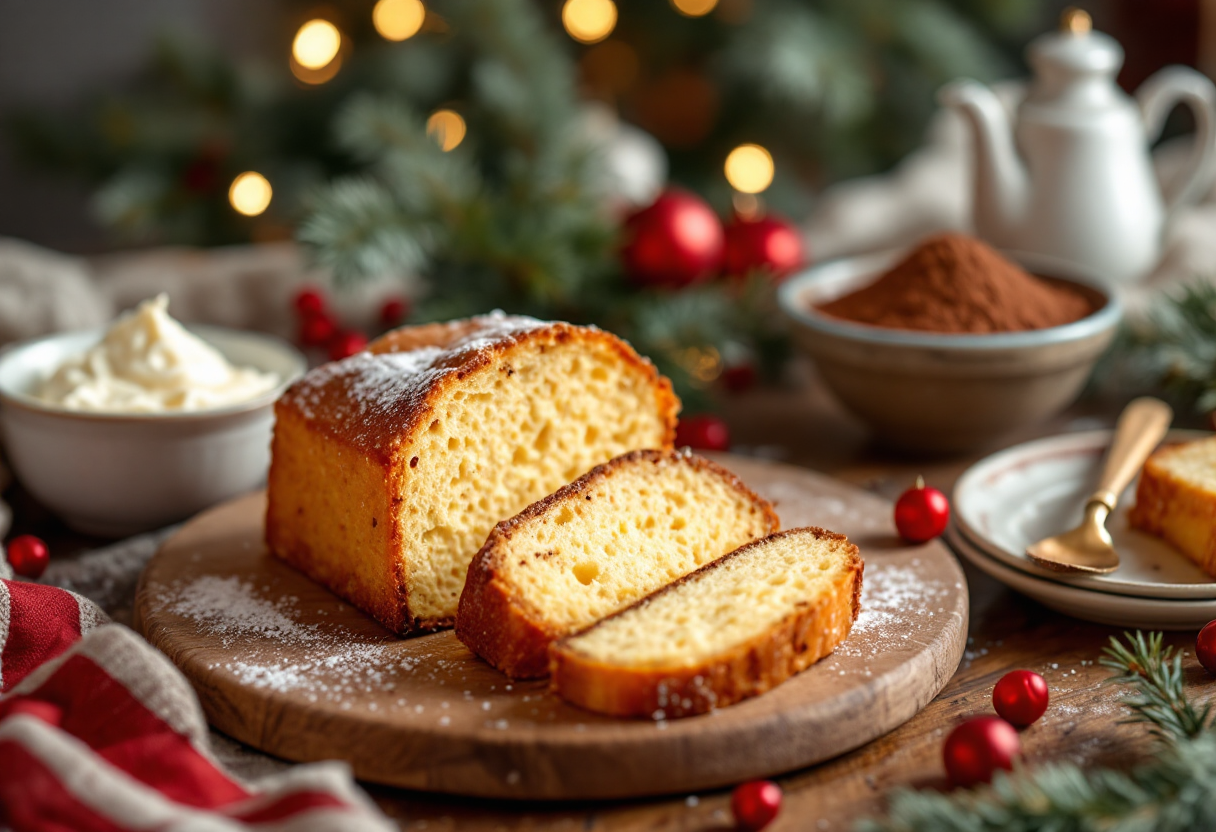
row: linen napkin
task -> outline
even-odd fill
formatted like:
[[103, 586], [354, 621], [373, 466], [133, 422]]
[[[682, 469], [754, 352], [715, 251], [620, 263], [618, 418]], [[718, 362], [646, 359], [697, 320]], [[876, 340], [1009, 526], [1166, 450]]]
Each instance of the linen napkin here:
[[239, 830], [387, 832], [395, 828], [355, 785], [346, 765], [335, 762], [300, 766], [250, 785], [227, 774], [209, 754], [207, 722], [187, 681], [168, 660], [129, 629], [113, 623], [88, 599], [69, 591], [45, 585], [0, 579], [0, 825], [16, 832], [114, 832], [118, 830], [164, 830], [168, 832], [221, 832]]

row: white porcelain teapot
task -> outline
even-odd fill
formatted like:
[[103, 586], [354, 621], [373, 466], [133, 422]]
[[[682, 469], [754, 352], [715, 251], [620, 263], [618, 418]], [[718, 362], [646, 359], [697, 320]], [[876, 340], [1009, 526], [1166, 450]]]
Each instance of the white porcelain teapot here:
[[[1173, 211], [1206, 193], [1216, 169], [1214, 126], [1216, 119], [1216, 89], [1205, 76], [1184, 67], [1166, 67], [1146, 81], [1131, 99], [1114, 82], [1124, 58], [1120, 45], [1111, 37], [1091, 30], [1088, 14], [1072, 9], [1065, 16], [1061, 31], [1041, 36], [1031, 43], [1026, 54], [1035, 74], [1014, 118], [991, 90], [975, 81], [956, 81], [943, 88], [938, 100], [966, 115], [974, 140], [974, 221], [976, 233], [997, 248], [1049, 256], [1078, 264], [1110, 283], [1129, 283], [1146, 275], [1160, 259], [1163, 231]], [[1192, 151], [1183, 171], [1162, 188], [1155, 176], [1149, 149], [1172, 108], [1182, 102], [1193, 108], [1197, 127]]]

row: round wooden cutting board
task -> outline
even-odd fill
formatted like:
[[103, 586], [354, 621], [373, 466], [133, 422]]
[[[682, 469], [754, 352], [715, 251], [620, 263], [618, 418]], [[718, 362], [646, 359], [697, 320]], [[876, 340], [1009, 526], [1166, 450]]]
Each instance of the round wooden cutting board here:
[[543, 681], [513, 683], [471, 654], [449, 631], [405, 640], [394, 637], [365, 615], [266, 552], [262, 542], [264, 494], [251, 495], [212, 509], [187, 524], [151, 559], [136, 598], [136, 627], [186, 674], [199, 694], [208, 719], [220, 730], [263, 751], [294, 761], [345, 759], [360, 779], [421, 790], [501, 798], [540, 799], [616, 798], [708, 789], [800, 768], [849, 751], [901, 725], [933, 698], [955, 671], [965, 646], [968, 606], [965, 580], [957, 561], [940, 542], [907, 548], [895, 538], [889, 502], [849, 486], [795, 467], [724, 455], [716, 458], [776, 505], [784, 529], [813, 524], [848, 534], [865, 556], [863, 610], [849, 638], [834, 654], [767, 694], [706, 715], [666, 721], [612, 719], [584, 712], [553, 697]]

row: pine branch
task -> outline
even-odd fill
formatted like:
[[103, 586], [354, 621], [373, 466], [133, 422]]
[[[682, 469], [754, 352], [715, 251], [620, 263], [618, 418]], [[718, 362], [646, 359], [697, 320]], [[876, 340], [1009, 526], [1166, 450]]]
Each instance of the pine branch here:
[[1134, 712], [1127, 722], [1151, 724], [1153, 735], [1165, 741], [1193, 738], [1204, 732], [1209, 721], [1211, 706], [1207, 705], [1198, 708], [1186, 698], [1183, 690], [1181, 656], [1168, 647], [1163, 648], [1162, 633], [1152, 633], [1147, 638], [1139, 631], [1134, 634], [1126, 633], [1127, 646], [1112, 636], [1110, 646], [1104, 649], [1100, 664], [1119, 673], [1107, 682], [1133, 686], [1141, 695], [1124, 699], [1124, 704]]
[[998, 772], [991, 786], [946, 793], [900, 789], [891, 794], [887, 818], [861, 821], [856, 832], [1030, 832], [1034, 830], [1075, 830], [1079, 832], [1178, 832], [1216, 828], [1216, 735], [1209, 728], [1209, 706], [1197, 707], [1184, 696], [1180, 656], [1163, 647], [1162, 634], [1127, 634], [1126, 645], [1113, 637], [1100, 662], [1117, 673], [1109, 682], [1131, 686], [1139, 694], [1124, 701], [1134, 714], [1130, 721], [1149, 723], [1163, 744], [1159, 755], [1127, 773], [1106, 769], [1084, 771], [1073, 764], [1050, 764], [1031, 771]]

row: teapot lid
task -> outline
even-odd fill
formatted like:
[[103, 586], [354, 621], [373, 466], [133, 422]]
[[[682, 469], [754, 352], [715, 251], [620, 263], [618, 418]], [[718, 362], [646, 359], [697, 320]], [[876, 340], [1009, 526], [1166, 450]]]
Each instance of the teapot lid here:
[[1122, 66], [1124, 57], [1123, 49], [1115, 39], [1101, 32], [1093, 31], [1091, 18], [1085, 11], [1073, 8], [1065, 11], [1062, 17], [1060, 30], [1039, 36], [1028, 46], [1027, 57], [1034, 71], [1035, 79], [1028, 100], [1056, 99], [1063, 95], [1071, 98], [1076, 86], [1091, 87], [1084, 93], [1090, 104], [1096, 104], [1092, 82], [1107, 81], [1101, 87], [1108, 87], [1112, 98], [1121, 98], [1114, 84], [1114, 77]]

